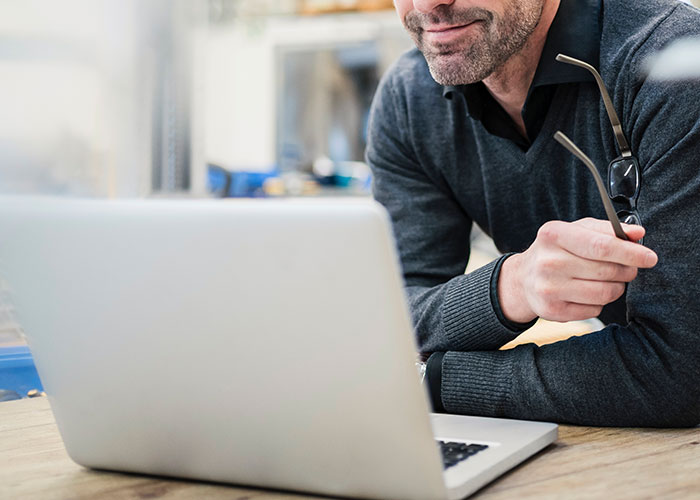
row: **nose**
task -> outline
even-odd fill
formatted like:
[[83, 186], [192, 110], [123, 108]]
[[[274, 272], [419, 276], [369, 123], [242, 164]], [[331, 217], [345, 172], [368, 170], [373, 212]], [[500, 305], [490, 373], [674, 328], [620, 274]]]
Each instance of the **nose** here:
[[424, 13], [430, 13], [432, 10], [441, 5], [448, 5], [453, 4], [456, 0], [413, 0], [413, 5], [415, 10]]

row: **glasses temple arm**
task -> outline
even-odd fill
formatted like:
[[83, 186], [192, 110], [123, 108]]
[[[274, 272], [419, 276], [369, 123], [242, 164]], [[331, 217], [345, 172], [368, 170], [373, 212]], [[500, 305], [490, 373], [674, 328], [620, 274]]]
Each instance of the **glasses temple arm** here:
[[619, 220], [607, 194], [603, 182], [592, 161], [564, 134], [559, 130], [554, 136], [555, 140], [563, 146], [585, 164], [586, 166], [593, 175], [596, 184], [608, 218], [612, 225], [616, 236], [621, 239], [625, 240], [629, 240], [622, 228]]
[[631, 150], [622, 129], [621, 123], [602, 79], [598, 71], [591, 65], [585, 62], [563, 54], [558, 54], [555, 59], [560, 62], [580, 67], [590, 72], [594, 77], [601, 93], [607, 113], [613, 129], [620, 151], [622, 157], [627, 157], [632, 155]]

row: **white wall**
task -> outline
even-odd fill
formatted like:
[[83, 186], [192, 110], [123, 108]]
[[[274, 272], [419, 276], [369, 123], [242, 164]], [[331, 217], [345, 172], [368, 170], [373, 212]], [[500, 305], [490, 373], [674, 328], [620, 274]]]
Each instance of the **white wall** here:
[[[391, 59], [411, 44], [393, 10], [386, 12], [332, 16], [290, 17], [249, 17], [209, 28], [209, 33], [206, 90], [206, 156], [209, 161], [233, 170], [268, 171], [276, 166], [276, 95], [280, 76], [277, 72], [276, 55], [281, 48], [302, 47], [332, 47], [340, 44], [357, 43], [386, 39]], [[388, 60], [382, 62], [383, 67], [389, 64]]]

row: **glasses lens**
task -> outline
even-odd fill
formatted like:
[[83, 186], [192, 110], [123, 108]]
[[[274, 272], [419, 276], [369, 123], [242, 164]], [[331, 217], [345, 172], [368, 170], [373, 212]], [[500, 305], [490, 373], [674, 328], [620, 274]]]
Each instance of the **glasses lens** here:
[[618, 217], [622, 223], [628, 224], [641, 225], [641, 221], [639, 217], [635, 212], [625, 211], [624, 210], [617, 213]]
[[631, 157], [629, 158], [623, 158], [615, 160], [610, 164], [608, 172], [609, 176], [609, 181], [610, 197], [615, 201], [620, 201], [631, 200], [635, 198], [639, 185], [639, 169], [636, 158]]

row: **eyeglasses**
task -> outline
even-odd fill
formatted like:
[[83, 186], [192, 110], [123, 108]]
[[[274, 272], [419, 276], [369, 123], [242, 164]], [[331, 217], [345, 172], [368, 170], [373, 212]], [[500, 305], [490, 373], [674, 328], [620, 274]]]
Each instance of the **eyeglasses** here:
[[[611, 161], [608, 166], [607, 185], [607, 190], [594, 164], [566, 135], [559, 131], [553, 136], [556, 140], [585, 164], [593, 175], [608, 217], [618, 238], [629, 240], [620, 225], [620, 218], [623, 223], [641, 225], [641, 219], [637, 210], [637, 201], [639, 194], [641, 182], [641, 175], [638, 160], [632, 153], [613, 105], [602, 78], [598, 72], [592, 65], [560, 53], [556, 58], [557, 61], [577, 66], [587, 70], [593, 75], [599, 88], [616, 140], [620, 152], [619, 156]], [[625, 204], [625, 209], [616, 212], [610, 200]]]

